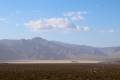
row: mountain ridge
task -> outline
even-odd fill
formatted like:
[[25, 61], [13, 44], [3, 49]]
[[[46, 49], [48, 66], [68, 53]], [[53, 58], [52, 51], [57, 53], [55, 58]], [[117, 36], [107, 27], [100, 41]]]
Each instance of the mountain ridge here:
[[28, 39], [21, 39], [17, 40], [11, 39], [13, 40], [8, 39], [4, 39], [0, 40], [0, 59], [6, 59], [10, 60], [19, 59], [33, 60], [49, 59], [47, 60], [51, 59], [55, 60], [60, 59], [97, 59], [114, 58], [120, 58], [120, 47], [107, 47], [101, 48], [89, 46], [83, 45], [78, 45], [66, 43], [55, 41], [49, 41], [40, 37], [34, 37], [36, 38]]

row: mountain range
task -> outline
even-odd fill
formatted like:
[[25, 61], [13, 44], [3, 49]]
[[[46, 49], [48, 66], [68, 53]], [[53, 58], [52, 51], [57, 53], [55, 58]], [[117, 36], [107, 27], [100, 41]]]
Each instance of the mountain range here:
[[28, 39], [12, 40], [8, 39], [4, 39], [0, 40], [0, 60], [17, 60], [15, 59], [20, 60], [18, 59], [23, 60], [47, 60], [45, 59], [49, 60], [70, 59], [97, 59], [114, 58], [120, 58], [120, 47], [104, 47], [102, 48], [89, 46], [81, 45], [77, 45], [71, 44], [55, 41], [49, 41], [40, 37], [34, 37], [36, 38]]

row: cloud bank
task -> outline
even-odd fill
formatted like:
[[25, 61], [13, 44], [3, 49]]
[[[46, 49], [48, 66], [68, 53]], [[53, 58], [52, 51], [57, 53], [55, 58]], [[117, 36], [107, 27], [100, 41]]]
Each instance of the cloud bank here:
[[83, 20], [84, 19], [83, 15], [88, 13], [86, 11], [82, 12], [81, 11], [75, 12], [71, 11], [73, 12], [67, 12], [63, 14], [65, 15], [63, 16], [68, 17], [73, 20]]
[[113, 29], [109, 29], [105, 30], [101, 30], [98, 32], [105, 32], [110, 33], [119, 32], [119, 30]]
[[77, 25], [79, 24], [75, 24], [75, 21], [78, 20], [83, 20], [84, 18], [83, 19], [82, 14], [85, 14], [87, 12], [66, 12], [68, 13], [64, 13], [63, 17], [55, 17], [47, 18], [36, 20], [31, 20], [25, 23], [25, 25], [29, 27], [33, 30], [35, 31], [46, 30], [57, 30], [55, 29], [60, 30], [68, 30], [81, 31], [88, 32], [92, 30], [87, 26], [83, 26], [83, 27]]
[[58, 29], [77, 29], [75, 25], [67, 19], [65, 18], [49, 18], [47, 19], [42, 19], [34, 21], [32, 20], [26, 23], [25, 25], [29, 26], [31, 29], [36, 30], [45, 30]]
[[2, 17], [0, 17], [0, 22], [5, 23], [7, 23], [7, 19]]

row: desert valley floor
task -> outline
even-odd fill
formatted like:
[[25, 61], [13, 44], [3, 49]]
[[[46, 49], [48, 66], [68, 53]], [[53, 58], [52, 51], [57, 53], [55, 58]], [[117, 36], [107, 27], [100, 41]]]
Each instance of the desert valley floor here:
[[120, 64], [111, 64], [95, 63], [58, 63], [60, 64], [56, 63], [44, 63], [38, 64], [40, 63], [33, 63], [35, 64], [31, 63], [27, 64], [23, 63], [19, 64], [15, 63], [1, 63], [0, 66], [0, 80], [120, 80]]

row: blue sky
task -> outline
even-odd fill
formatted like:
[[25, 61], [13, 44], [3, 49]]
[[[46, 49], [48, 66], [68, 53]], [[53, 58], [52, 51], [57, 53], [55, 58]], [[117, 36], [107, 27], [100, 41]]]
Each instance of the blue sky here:
[[111, 46], [120, 46], [120, 0], [0, 0], [0, 39], [18, 39], [25, 38], [42, 37], [46, 39], [51, 40], [60, 41], [75, 44], [86, 45], [102, 47]]

